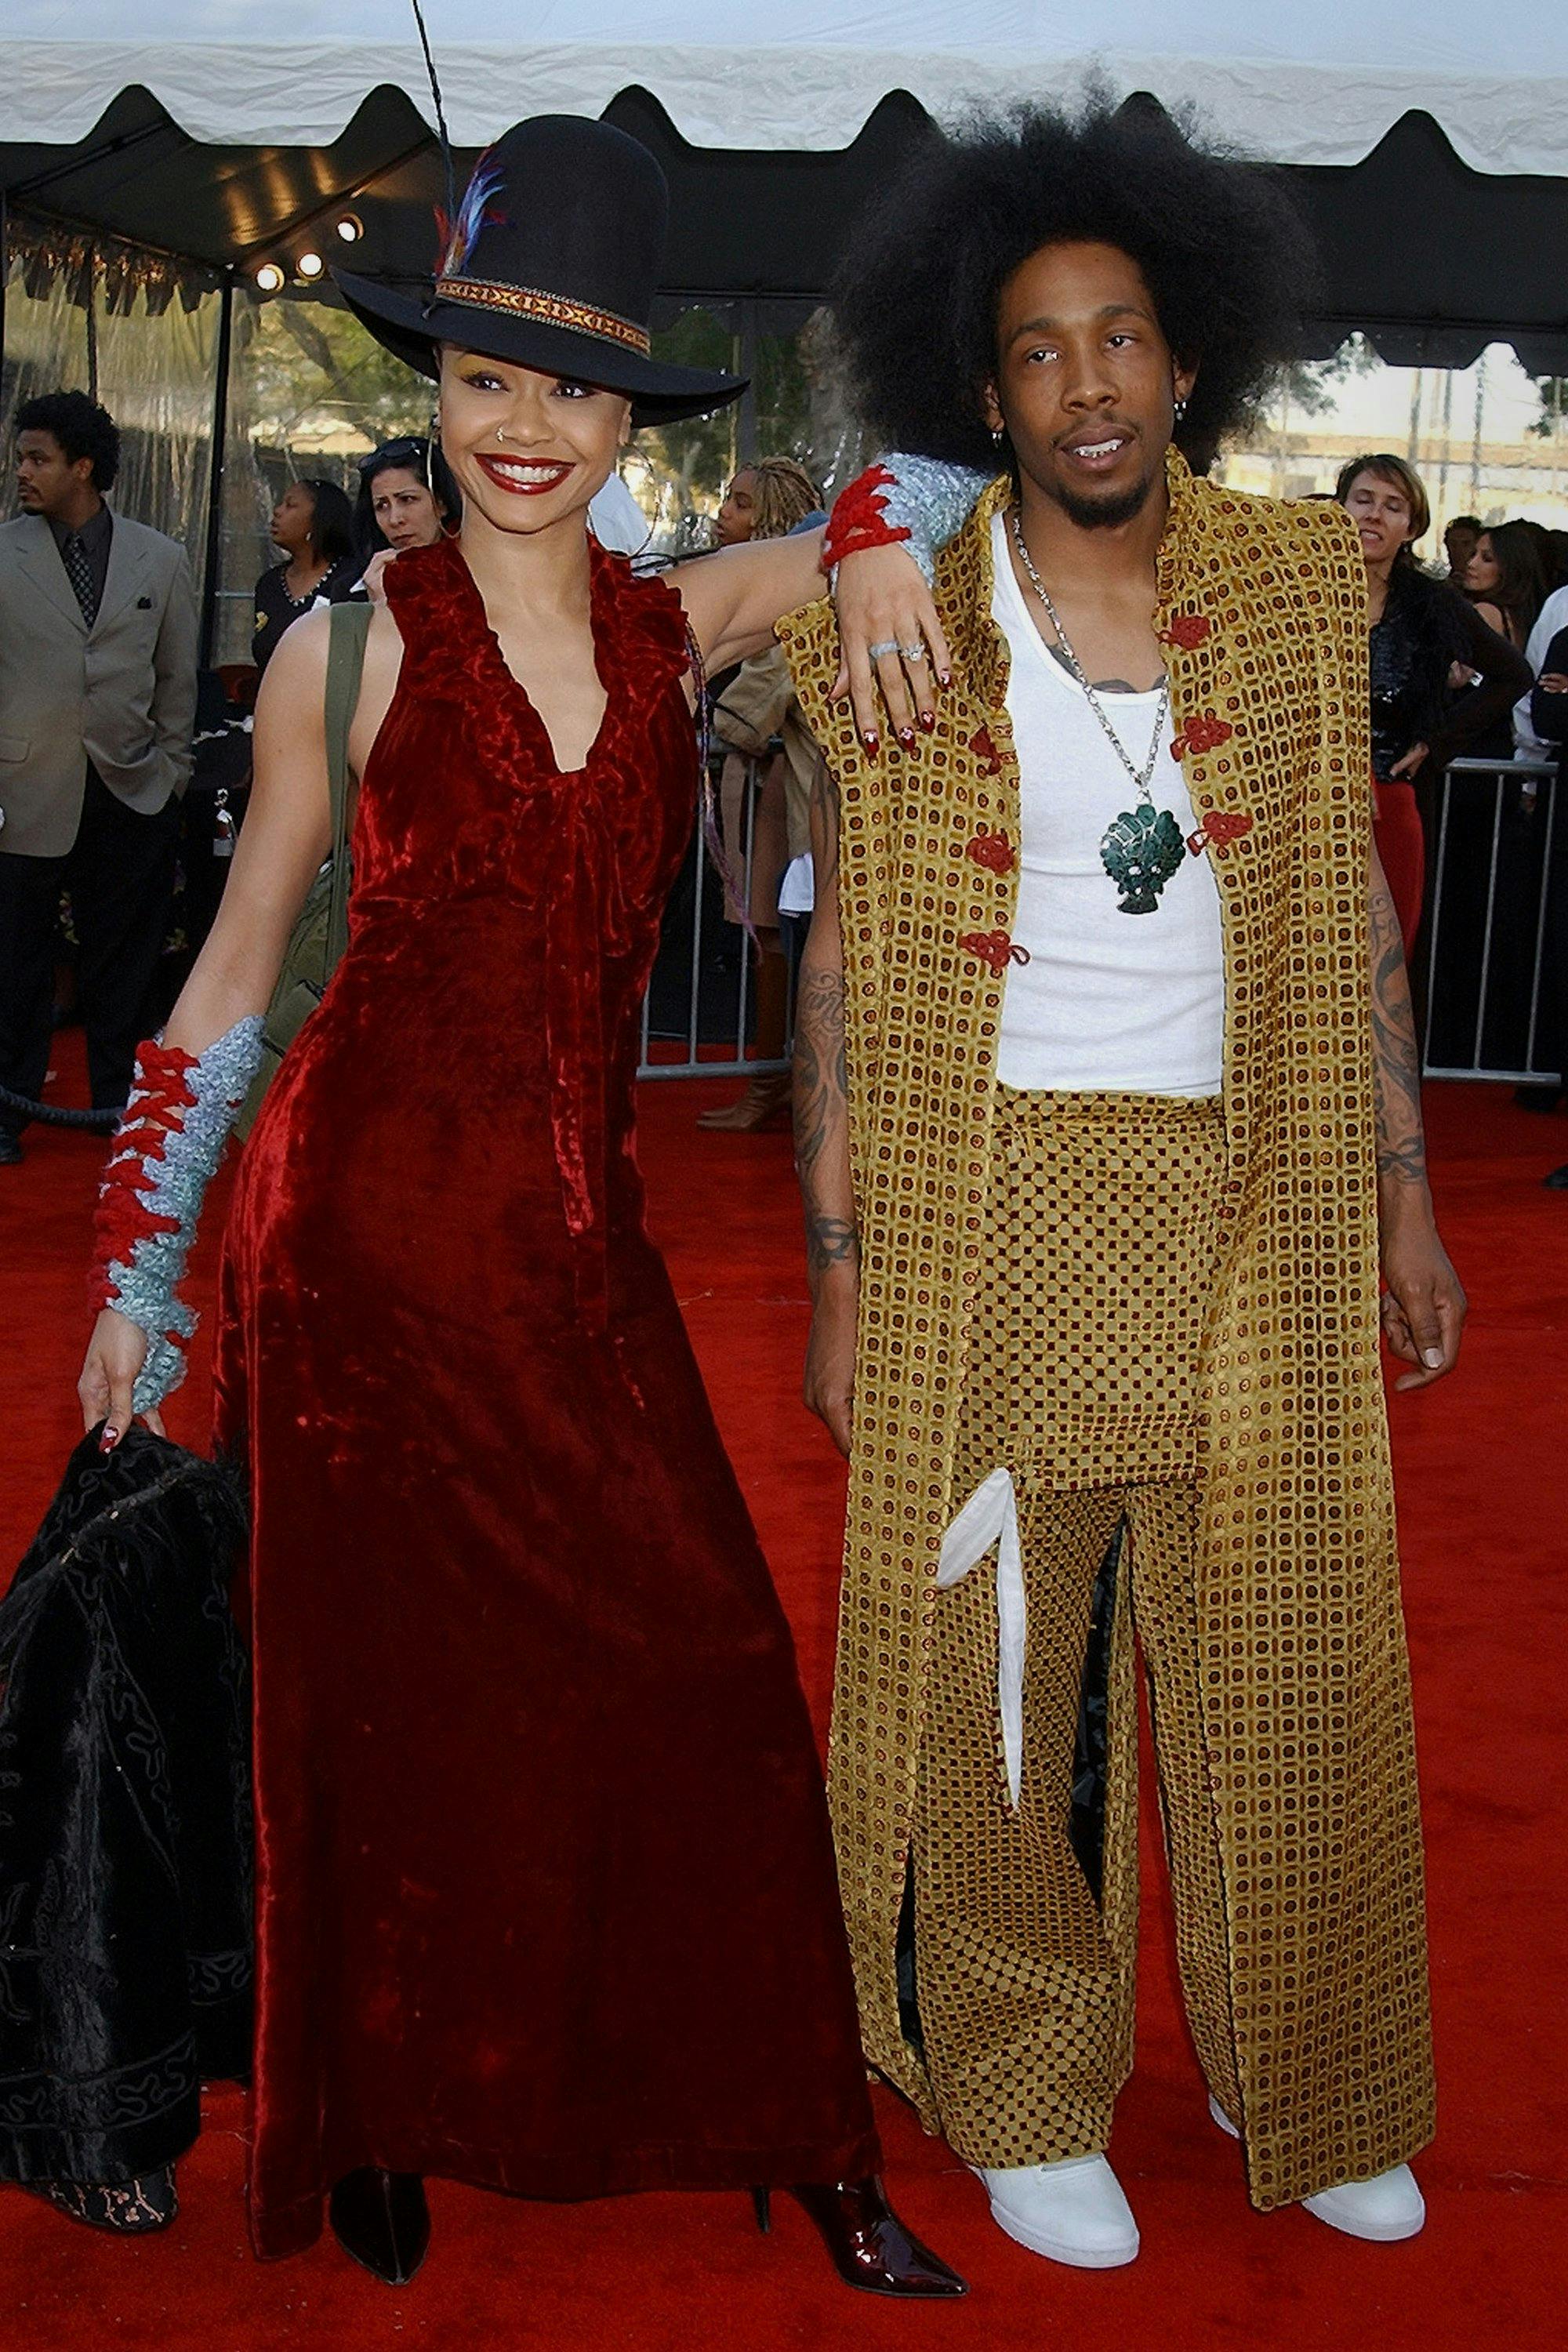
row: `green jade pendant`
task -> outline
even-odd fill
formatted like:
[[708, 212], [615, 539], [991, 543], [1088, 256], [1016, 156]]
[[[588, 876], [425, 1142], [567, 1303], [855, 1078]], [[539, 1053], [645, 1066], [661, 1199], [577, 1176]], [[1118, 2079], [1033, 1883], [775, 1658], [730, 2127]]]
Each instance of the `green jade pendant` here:
[[1186, 844], [1172, 812], [1145, 803], [1118, 815], [1100, 844], [1102, 864], [1121, 897], [1118, 910], [1133, 916], [1155, 912], [1162, 890], [1185, 860]]

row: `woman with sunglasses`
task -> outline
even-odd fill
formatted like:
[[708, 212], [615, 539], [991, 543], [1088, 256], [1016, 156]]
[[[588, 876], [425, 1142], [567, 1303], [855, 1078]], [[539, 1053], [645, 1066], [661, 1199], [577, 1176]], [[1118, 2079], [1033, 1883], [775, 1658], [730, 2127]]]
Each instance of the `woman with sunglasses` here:
[[402, 436], [386, 442], [358, 461], [359, 488], [354, 509], [354, 541], [365, 567], [355, 591], [381, 597], [380, 580], [390, 560], [410, 549], [433, 545], [461, 524], [461, 497], [439, 447], [423, 436]]
[[[702, 413], [738, 395], [735, 380], [655, 362], [647, 333], [667, 199], [654, 159], [609, 125], [548, 117], [511, 131], [477, 167], [436, 286], [420, 297], [346, 277], [342, 290], [375, 336], [439, 381], [441, 443], [463, 500], [460, 534], [398, 556], [373, 618], [348, 747], [358, 789], [350, 950], [268, 1094], [242, 1161], [226, 1234], [216, 1346], [219, 1436], [250, 1480], [258, 1952], [250, 2224], [260, 2252], [297, 2252], [319, 2235], [324, 2197], [341, 2242], [384, 2279], [410, 2277], [428, 2239], [424, 2174], [550, 2200], [708, 2187], [789, 2189], [811, 2214], [847, 2282], [890, 2296], [952, 2295], [963, 2283], [905, 2231], [883, 2198], [816, 1754], [785, 1623], [645, 1218], [632, 1130], [638, 1011], [696, 802], [692, 646], [716, 666], [759, 651], [780, 614], [821, 593], [817, 541], [781, 539], [642, 581], [592, 541], [586, 510], [635, 425]], [[146, 1047], [100, 1218], [100, 1315], [80, 1388], [106, 1444], [174, 1385], [190, 1318], [172, 1292], [205, 1181], [258, 1055], [259, 1018], [329, 833], [324, 718], [331, 626], [322, 615], [280, 648], [257, 711], [255, 797], [221, 918], [160, 1043]]]

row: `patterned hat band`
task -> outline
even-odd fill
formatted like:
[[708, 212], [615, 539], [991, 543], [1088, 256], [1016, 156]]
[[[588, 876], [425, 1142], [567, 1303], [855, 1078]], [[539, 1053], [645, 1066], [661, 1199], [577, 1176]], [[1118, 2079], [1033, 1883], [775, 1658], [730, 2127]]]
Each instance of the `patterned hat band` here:
[[525, 287], [445, 276], [437, 280], [435, 291], [437, 298], [576, 331], [634, 352], [646, 359], [651, 352], [648, 331], [614, 313], [554, 294]]

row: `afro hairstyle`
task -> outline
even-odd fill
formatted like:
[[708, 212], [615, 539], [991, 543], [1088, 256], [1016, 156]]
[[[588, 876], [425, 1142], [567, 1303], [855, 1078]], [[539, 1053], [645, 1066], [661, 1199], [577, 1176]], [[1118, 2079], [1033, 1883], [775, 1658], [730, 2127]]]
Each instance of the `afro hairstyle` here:
[[1175, 441], [1197, 470], [1206, 470], [1223, 436], [1245, 422], [1296, 350], [1299, 314], [1318, 282], [1312, 241], [1274, 173], [1211, 147], [1146, 96], [1118, 104], [1105, 89], [1092, 85], [1074, 110], [1027, 103], [927, 137], [857, 227], [831, 298], [836, 336], [860, 416], [888, 446], [994, 471], [997, 458], [981, 413], [984, 386], [995, 375], [997, 298], [1010, 274], [1043, 246], [1074, 241], [1112, 244], [1140, 267], [1171, 352], [1198, 375]]
[[69, 465], [87, 457], [91, 460], [93, 486], [100, 494], [111, 488], [120, 470], [121, 441], [118, 427], [106, 409], [79, 390], [64, 390], [34, 396], [20, 405], [15, 418], [15, 432], [40, 431], [52, 435]]

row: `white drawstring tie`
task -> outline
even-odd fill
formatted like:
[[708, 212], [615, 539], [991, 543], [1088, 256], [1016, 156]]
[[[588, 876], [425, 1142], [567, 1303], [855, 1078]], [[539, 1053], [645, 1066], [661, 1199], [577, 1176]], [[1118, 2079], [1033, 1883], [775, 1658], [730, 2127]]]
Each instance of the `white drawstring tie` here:
[[1015, 1809], [1019, 1802], [1023, 1752], [1023, 1690], [1026, 1632], [1026, 1609], [1016, 1493], [1010, 1472], [1005, 1466], [995, 1469], [976, 1487], [949, 1526], [943, 1538], [936, 1580], [940, 1589], [952, 1589], [997, 1547], [998, 1706], [1009, 1796]]

